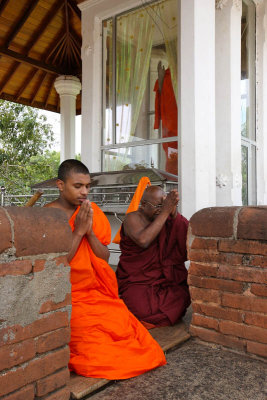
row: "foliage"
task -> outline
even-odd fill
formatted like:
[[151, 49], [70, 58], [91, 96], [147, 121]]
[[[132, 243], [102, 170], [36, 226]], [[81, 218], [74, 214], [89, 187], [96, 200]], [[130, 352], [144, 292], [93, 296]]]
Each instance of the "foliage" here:
[[0, 100], [0, 110], [1, 114], [0, 121], [0, 163], [1, 185], [6, 187], [7, 192], [12, 193], [19, 193], [23, 194], [30, 193], [30, 186], [36, 183], [56, 176], [59, 163], [59, 153], [49, 150], [52, 146], [54, 139], [54, 134], [51, 125], [47, 123], [45, 115], [39, 115], [38, 110], [33, 108], [10, 102]]

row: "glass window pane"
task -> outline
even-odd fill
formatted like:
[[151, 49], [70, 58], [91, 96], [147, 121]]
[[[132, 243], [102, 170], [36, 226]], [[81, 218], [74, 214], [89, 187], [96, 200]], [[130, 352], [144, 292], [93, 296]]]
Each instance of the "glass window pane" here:
[[248, 205], [248, 147], [242, 145], [242, 204], [244, 205]]
[[159, 169], [168, 171], [176, 175], [178, 171], [178, 157], [177, 142], [169, 142], [167, 143], [146, 145], [123, 148], [116, 148], [104, 151], [103, 160], [104, 171], [115, 171], [125, 169], [134, 169], [152, 167]]
[[156, 2], [123, 15], [116, 18], [116, 143], [123, 143], [143, 140], [177, 136], [177, 106], [176, 102], [177, 92], [177, 24], [176, 16], [177, 0], [165, 0]]
[[103, 86], [103, 124], [103, 144], [108, 145], [112, 143], [113, 116], [112, 113], [112, 84], [113, 76], [112, 71], [113, 67], [112, 48], [112, 18], [103, 22]]

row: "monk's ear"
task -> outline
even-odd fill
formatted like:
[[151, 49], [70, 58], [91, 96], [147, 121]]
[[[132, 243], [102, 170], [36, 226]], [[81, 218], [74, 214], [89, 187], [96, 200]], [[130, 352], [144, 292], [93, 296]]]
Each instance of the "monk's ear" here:
[[57, 179], [56, 184], [60, 192], [62, 192], [64, 188], [64, 181], [63, 181], [59, 179]]

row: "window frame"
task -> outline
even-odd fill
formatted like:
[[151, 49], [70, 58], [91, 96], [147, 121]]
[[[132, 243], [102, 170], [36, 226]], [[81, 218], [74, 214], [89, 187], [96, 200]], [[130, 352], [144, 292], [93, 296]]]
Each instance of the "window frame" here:
[[[121, 143], [116, 143], [116, 106], [114, 108], [114, 104], [116, 105], [116, 91], [113, 89], [116, 88], [116, 73], [113, 72], [112, 81], [112, 143], [104, 146], [104, 129], [103, 125], [104, 119], [104, 103], [103, 99], [104, 93], [104, 71], [103, 67], [104, 55], [104, 43], [103, 26], [106, 21], [112, 20], [113, 31], [112, 38], [112, 68], [115, 72], [116, 64], [116, 23], [117, 19], [121, 16], [145, 7], [149, 5], [154, 4], [162, 0], [152, 0], [141, 5], [136, 5], [136, 6], [110, 16], [111, 17], [106, 18], [101, 21], [102, 31], [101, 29], [102, 37], [102, 79], [101, 112], [101, 144], [100, 148], [101, 156], [101, 171], [104, 171], [104, 157], [105, 151], [114, 149], [125, 148], [149, 145], [157, 144], [159, 145], [163, 143], [177, 142], [178, 146], [178, 135], [170, 137], [162, 138], [164, 137], [153, 139], [143, 139], [136, 141], [127, 142]], [[154, 113], [150, 110], [148, 110], [147, 115], [147, 126], [149, 123], [149, 117]], [[159, 129], [161, 136], [161, 125]], [[177, 34], [178, 36], [179, 29], [177, 29]]]

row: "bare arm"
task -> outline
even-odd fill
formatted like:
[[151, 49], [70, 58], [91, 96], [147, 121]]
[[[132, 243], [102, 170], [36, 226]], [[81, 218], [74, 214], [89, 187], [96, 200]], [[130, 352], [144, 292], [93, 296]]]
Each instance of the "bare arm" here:
[[124, 222], [124, 230], [127, 236], [128, 236], [139, 246], [143, 248], [147, 248], [153, 241], [157, 237], [164, 225], [169, 215], [173, 213], [179, 199], [177, 191], [171, 191], [163, 202], [163, 206], [160, 214], [156, 218], [153, 222], [146, 224], [143, 219], [141, 215], [137, 212], [128, 214]]
[[109, 250], [106, 246], [101, 243], [95, 235], [92, 229], [91, 232], [92, 233], [87, 233], [86, 235], [89, 243], [95, 255], [100, 258], [108, 262], [110, 254]]
[[91, 221], [90, 220], [90, 215], [92, 212], [89, 206], [89, 202], [84, 202], [81, 206], [79, 211], [76, 217], [74, 230], [72, 233], [72, 243], [71, 248], [67, 256], [68, 262], [70, 262], [74, 256], [78, 248], [83, 237], [86, 233], [90, 226]]
[[93, 210], [89, 202], [90, 208], [90, 216], [89, 214], [90, 223], [88, 228], [86, 232], [86, 236], [92, 250], [96, 256], [108, 262], [110, 254], [109, 250], [107, 246], [103, 245], [95, 235], [92, 228], [93, 220]]

